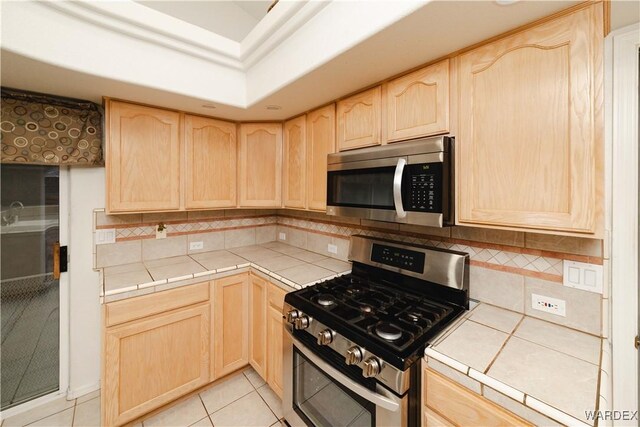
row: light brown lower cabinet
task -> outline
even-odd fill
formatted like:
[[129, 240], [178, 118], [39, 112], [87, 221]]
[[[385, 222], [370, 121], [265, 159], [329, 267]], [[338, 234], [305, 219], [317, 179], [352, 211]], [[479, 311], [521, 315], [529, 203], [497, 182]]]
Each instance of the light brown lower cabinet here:
[[249, 291], [248, 274], [244, 273], [212, 281], [212, 288], [213, 302], [212, 306], [213, 316], [212, 350], [213, 360], [213, 380], [221, 377], [247, 365], [249, 361]]
[[106, 329], [104, 335], [104, 353], [102, 385], [102, 425], [109, 426], [121, 425], [138, 417], [210, 382], [210, 303], [200, 303], [111, 327]]
[[249, 363], [261, 377], [265, 378], [267, 371], [267, 352], [266, 348], [267, 332], [267, 324], [266, 320], [267, 312], [267, 299], [268, 283], [258, 276], [251, 274], [249, 277], [249, 305], [250, 309], [249, 314], [250, 335], [249, 346]]
[[424, 426], [432, 427], [439, 426], [476, 426], [480, 427], [499, 426], [531, 426], [531, 424], [483, 397], [459, 385], [453, 381], [429, 369], [425, 369], [423, 375], [424, 407]]
[[274, 392], [282, 399], [283, 395], [284, 380], [283, 375], [283, 365], [284, 341], [283, 336], [284, 332], [283, 309], [285, 291], [275, 285], [269, 284], [269, 302], [267, 310], [267, 374], [266, 381]]

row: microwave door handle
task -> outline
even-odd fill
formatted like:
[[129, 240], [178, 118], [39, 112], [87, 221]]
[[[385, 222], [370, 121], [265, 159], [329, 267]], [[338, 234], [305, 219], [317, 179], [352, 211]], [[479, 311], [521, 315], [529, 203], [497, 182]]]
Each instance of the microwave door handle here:
[[406, 163], [406, 158], [399, 158], [396, 166], [393, 183], [393, 192], [394, 202], [396, 213], [398, 218], [404, 218], [407, 216], [407, 212], [404, 209], [402, 201], [402, 179], [404, 170]]

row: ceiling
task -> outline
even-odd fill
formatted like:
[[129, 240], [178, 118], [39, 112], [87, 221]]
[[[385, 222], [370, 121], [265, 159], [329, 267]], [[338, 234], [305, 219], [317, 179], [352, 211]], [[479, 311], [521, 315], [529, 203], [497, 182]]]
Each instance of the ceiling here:
[[247, 1], [188, 1], [134, 0], [138, 3], [155, 10], [238, 42], [242, 41], [247, 35], [267, 13], [272, 0]]

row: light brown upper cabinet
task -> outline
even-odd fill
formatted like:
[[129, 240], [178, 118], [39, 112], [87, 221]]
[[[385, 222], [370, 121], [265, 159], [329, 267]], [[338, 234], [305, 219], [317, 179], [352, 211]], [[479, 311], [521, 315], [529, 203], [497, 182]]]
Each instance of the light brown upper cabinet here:
[[306, 177], [307, 183], [307, 205], [308, 209], [326, 211], [327, 171], [327, 155], [335, 152], [335, 103], [307, 113], [306, 125], [307, 135], [307, 173]]
[[459, 57], [459, 132], [456, 146], [459, 154], [458, 178], [459, 182], [458, 201], [459, 223], [527, 229], [552, 230], [570, 233], [599, 233], [602, 198], [602, 84], [603, 4], [595, 4], [475, 49]]
[[239, 172], [238, 176], [239, 182], [240, 206], [245, 207], [281, 207], [282, 151], [282, 125], [278, 123], [248, 123], [240, 125], [239, 166]]
[[337, 140], [338, 150], [342, 151], [381, 144], [381, 107], [382, 101], [381, 90], [381, 86], [376, 87], [337, 102]]
[[213, 327], [212, 350], [213, 381], [244, 366], [249, 363], [249, 297], [248, 274], [244, 273], [216, 280], [211, 283], [214, 302], [212, 306]]
[[108, 124], [106, 156], [107, 206], [108, 213], [178, 210], [180, 205], [181, 171], [180, 115], [178, 112], [108, 100], [106, 106]]
[[448, 59], [391, 81], [387, 84], [386, 103], [386, 117], [387, 141], [394, 141], [448, 132], [449, 128], [449, 61]]
[[284, 142], [283, 189], [283, 206], [291, 208], [306, 208], [306, 190], [305, 186], [306, 172], [306, 117], [303, 115], [284, 123]]
[[232, 207], [236, 207], [236, 125], [232, 123], [198, 116], [185, 115], [184, 124], [184, 135], [186, 155], [185, 182], [186, 187], [185, 208], [190, 209], [198, 209]]

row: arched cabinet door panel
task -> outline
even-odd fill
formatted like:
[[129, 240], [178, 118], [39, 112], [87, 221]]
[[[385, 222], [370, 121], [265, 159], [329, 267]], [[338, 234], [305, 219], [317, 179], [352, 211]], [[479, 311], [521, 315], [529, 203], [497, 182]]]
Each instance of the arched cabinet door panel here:
[[338, 150], [342, 151], [381, 144], [381, 105], [382, 103], [381, 86], [376, 87], [337, 102], [337, 140]]
[[327, 184], [327, 155], [335, 152], [336, 148], [335, 127], [335, 103], [308, 113], [306, 126], [307, 134], [307, 175], [307, 207], [311, 210], [315, 210], [326, 211]]
[[284, 154], [283, 177], [283, 203], [284, 207], [306, 209], [306, 120], [306, 116], [302, 115], [284, 123]]

